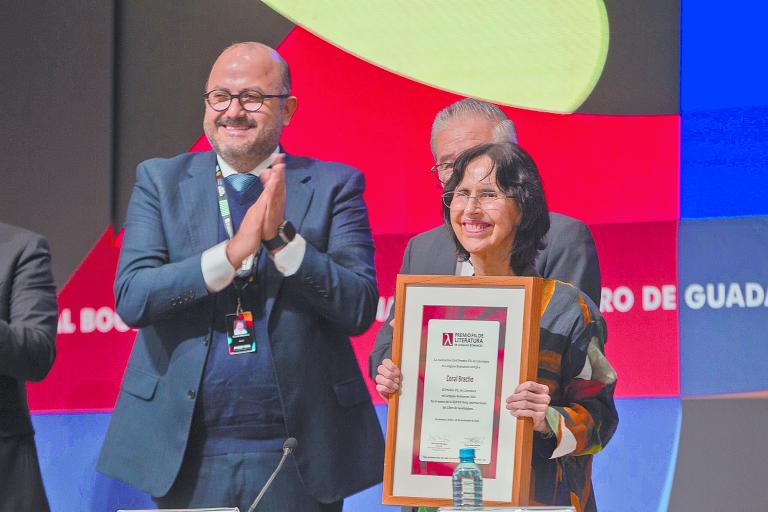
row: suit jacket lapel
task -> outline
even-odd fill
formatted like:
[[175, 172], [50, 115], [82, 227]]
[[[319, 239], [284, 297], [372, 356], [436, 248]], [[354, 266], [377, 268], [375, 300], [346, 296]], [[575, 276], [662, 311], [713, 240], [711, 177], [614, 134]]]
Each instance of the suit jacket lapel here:
[[185, 222], [189, 237], [195, 250], [201, 252], [217, 244], [218, 240], [218, 213], [215, 175], [216, 157], [214, 152], [206, 152], [194, 157], [191, 161], [187, 171], [187, 178], [181, 182], [179, 187], [185, 215]]
[[[295, 226], [296, 230], [300, 231], [308, 210], [314, 191], [309, 185], [311, 177], [302, 164], [305, 160], [286, 154], [286, 171], [285, 175], [286, 187], [286, 198], [285, 219], [289, 221]], [[274, 264], [267, 264], [266, 302], [265, 307], [267, 320], [271, 313], [284, 278], [282, 274], [275, 268]]]
[[297, 230], [300, 230], [309, 207], [314, 191], [309, 185], [311, 178], [302, 163], [302, 159], [286, 155], [286, 203], [285, 218], [293, 223]]

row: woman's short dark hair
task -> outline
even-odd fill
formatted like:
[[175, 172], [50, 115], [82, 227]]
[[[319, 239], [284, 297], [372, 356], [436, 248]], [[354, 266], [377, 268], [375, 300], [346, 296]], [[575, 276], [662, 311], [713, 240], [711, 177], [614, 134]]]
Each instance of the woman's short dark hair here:
[[[452, 175], [445, 186], [445, 193], [454, 191], [463, 178], [469, 163], [481, 156], [487, 156], [494, 166], [488, 171], [496, 170], [496, 183], [499, 189], [514, 199], [521, 216], [521, 220], [516, 232], [510, 259], [510, 266], [516, 274], [521, 274], [528, 266], [532, 265], [538, 253], [544, 246], [543, 239], [550, 226], [549, 214], [538, 169], [529, 154], [517, 145], [509, 143], [486, 143], [468, 149], [460, 154], [455, 161]], [[459, 241], [451, 226], [450, 208], [443, 203], [443, 219], [448, 227], [456, 247], [459, 260], [464, 261], [469, 260], [469, 254]]]

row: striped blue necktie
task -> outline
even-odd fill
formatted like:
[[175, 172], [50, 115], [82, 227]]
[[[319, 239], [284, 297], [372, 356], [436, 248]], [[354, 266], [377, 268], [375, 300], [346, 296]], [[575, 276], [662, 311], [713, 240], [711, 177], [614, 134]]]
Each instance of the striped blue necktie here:
[[226, 177], [226, 179], [231, 186], [238, 192], [241, 192], [248, 189], [255, 181], [259, 179], [258, 177], [252, 174], [248, 173], [236, 173]]

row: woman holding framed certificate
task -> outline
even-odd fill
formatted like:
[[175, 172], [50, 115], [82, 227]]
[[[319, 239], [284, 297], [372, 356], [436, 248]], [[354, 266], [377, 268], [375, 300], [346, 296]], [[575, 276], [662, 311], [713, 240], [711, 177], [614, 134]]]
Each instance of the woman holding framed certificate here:
[[[615, 431], [619, 419], [612, 399], [617, 375], [603, 354], [606, 335], [605, 324], [598, 307], [572, 285], [555, 280], [543, 280], [540, 309], [537, 379], [521, 382], [503, 403], [513, 417], [531, 419], [535, 433], [531, 461], [531, 496], [538, 504], [569, 505], [581, 511], [597, 510], [590, 478], [592, 455], [601, 450]], [[457, 158], [443, 196], [443, 219], [450, 226], [460, 261], [471, 266], [471, 274], [477, 276], [537, 276], [532, 264], [549, 228], [549, 215], [538, 170], [530, 156], [515, 144], [484, 144], [468, 149]], [[376, 389], [385, 400], [398, 391], [402, 376], [399, 368], [388, 358], [377, 368]]]

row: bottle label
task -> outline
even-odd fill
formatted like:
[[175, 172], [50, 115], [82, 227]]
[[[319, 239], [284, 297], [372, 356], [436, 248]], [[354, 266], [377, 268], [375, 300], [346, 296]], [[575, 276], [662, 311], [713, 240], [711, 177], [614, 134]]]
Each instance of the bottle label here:
[[462, 478], [461, 481], [462, 493], [463, 497], [468, 498], [472, 501], [474, 501], [475, 493], [475, 481], [471, 478]]

